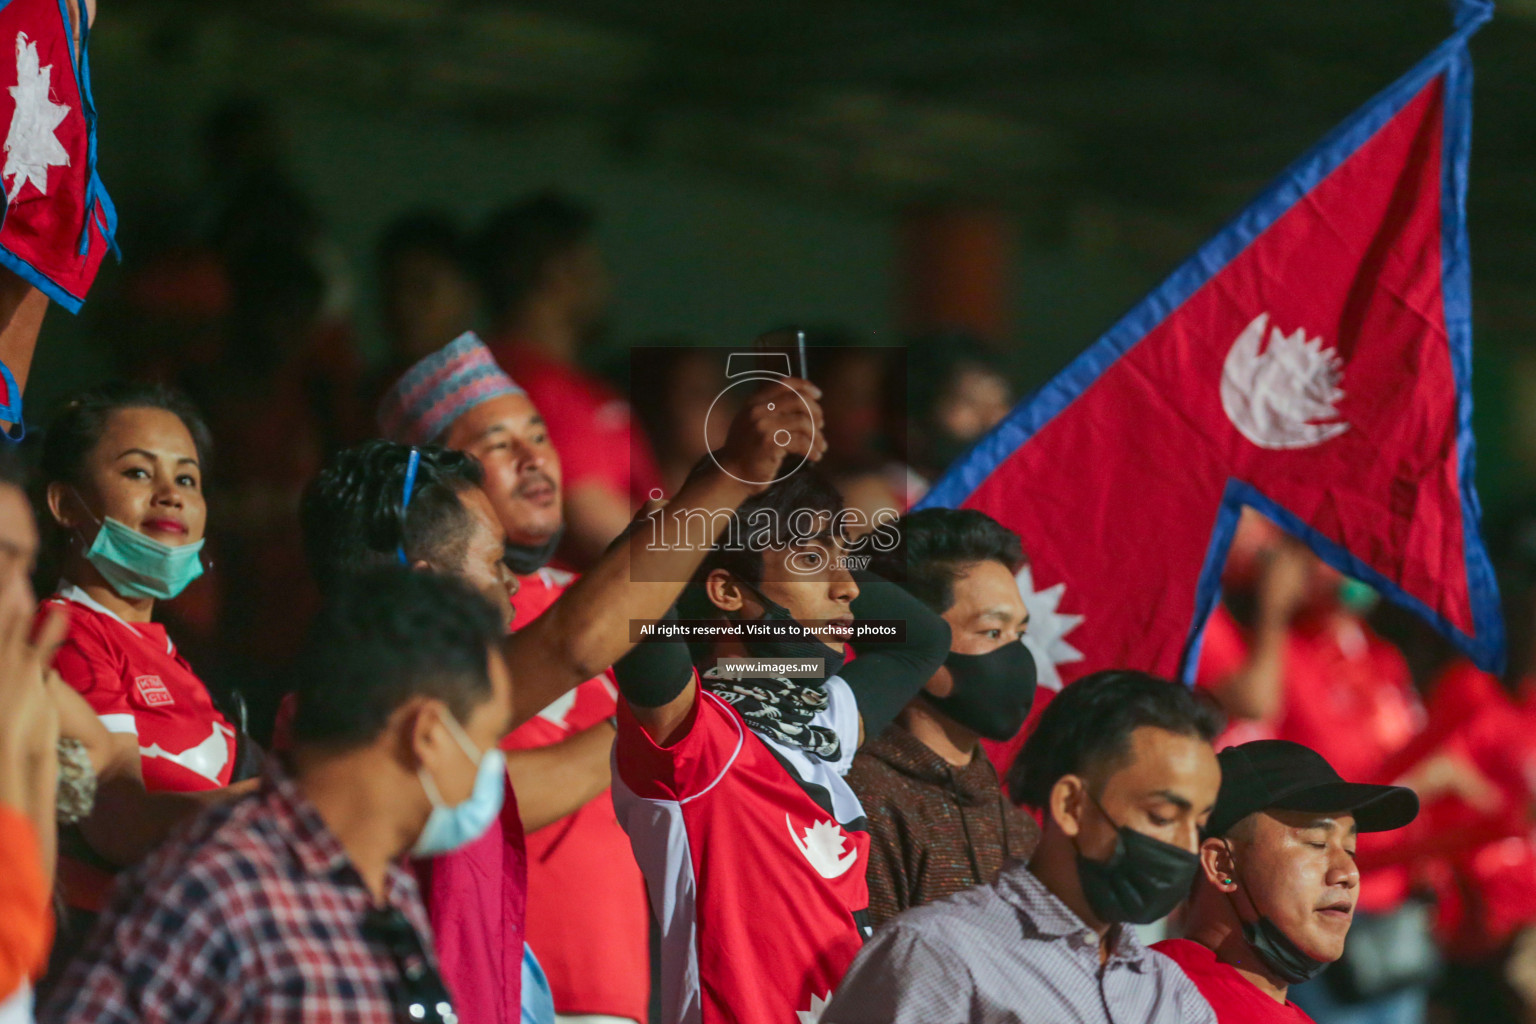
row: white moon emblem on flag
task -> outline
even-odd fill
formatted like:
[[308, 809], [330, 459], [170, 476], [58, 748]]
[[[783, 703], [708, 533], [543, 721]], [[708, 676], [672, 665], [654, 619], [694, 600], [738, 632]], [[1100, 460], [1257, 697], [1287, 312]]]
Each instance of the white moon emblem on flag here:
[[1343, 371], [1342, 360], [1333, 348], [1324, 346], [1320, 337], [1307, 340], [1304, 328], [1287, 335], [1277, 327], [1271, 328], [1267, 347], [1263, 344], [1269, 313], [1259, 314], [1237, 338], [1224, 363], [1220, 391], [1223, 408], [1230, 421], [1245, 438], [1259, 447], [1275, 450], [1315, 447], [1344, 433], [1350, 426], [1341, 419], [1337, 405], [1345, 394], [1339, 386]]
[[69, 165], [70, 156], [55, 134], [58, 127], [68, 115], [70, 108], [53, 102], [51, 96], [51, 65], [41, 65], [37, 45], [20, 32], [16, 38], [17, 84], [9, 89], [16, 105], [5, 143], [6, 160], [0, 174], [8, 183], [7, 196], [12, 201], [16, 200], [25, 184], [30, 181], [44, 196], [48, 193], [48, 172], [51, 167]]

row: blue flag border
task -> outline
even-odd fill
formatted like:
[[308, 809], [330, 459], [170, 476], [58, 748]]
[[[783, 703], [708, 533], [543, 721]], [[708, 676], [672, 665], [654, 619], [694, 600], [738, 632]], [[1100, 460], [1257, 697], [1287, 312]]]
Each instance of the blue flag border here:
[[1181, 657], [1180, 678], [1192, 684], [1206, 622], [1220, 597], [1220, 575], [1243, 505], [1253, 507], [1299, 538], [1334, 568], [1369, 584], [1389, 599], [1425, 618], [1484, 671], [1504, 671], [1505, 631], [1494, 573], [1478, 527], [1481, 514], [1475, 487], [1475, 444], [1472, 431], [1470, 259], [1465, 207], [1471, 128], [1472, 67], [1466, 41], [1492, 16], [1491, 0], [1457, 0], [1454, 32], [1415, 66], [1357, 110], [1281, 173], [1261, 194], [1057, 376], [1014, 408], [1005, 419], [950, 468], [915, 507], [958, 507], [1023, 444], [1072, 403], [1107, 370], [1375, 134], [1435, 77], [1444, 74], [1441, 213], [1443, 305], [1457, 395], [1457, 444], [1464, 555], [1475, 635], [1468, 635], [1335, 542], [1316, 531], [1252, 485], [1233, 478], [1225, 488], [1197, 588], [1191, 628]]

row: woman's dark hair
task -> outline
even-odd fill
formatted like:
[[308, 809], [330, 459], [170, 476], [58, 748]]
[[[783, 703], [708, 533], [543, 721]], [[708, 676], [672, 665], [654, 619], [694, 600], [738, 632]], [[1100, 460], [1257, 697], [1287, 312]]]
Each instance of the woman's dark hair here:
[[954, 582], [967, 566], [986, 561], [999, 562], [1011, 572], [1016, 571], [1025, 560], [1018, 535], [983, 512], [972, 509], [931, 508], [909, 513], [894, 524], [900, 538], [894, 550], [874, 553], [870, 569], [876, 574], [900, 584], [940, 616], [954, 605]]
[[1036, 808], [1045, 808], [1053, 785], [1065, 775], [1102, 777], [1112, 773], [1131, 753], [1131, 734], [1138, 728], [1149, 726], [1211, 742], [1220, 731], [1220, 716], [1214, 709], [1196, 699], [1190, 688], [1138, 670], [1108, 670], [1094, 673], [1064, 687], [1044, 711], [1035, 730], [1008, 771], [1007, 782], [1013, 802]]
[[121, 410], [139, 408], [160, 409], [176, 415], [191, 434], [202, 473], [207, 476], [213, 441], [206, 423], [189, 398], [180, 391], [162, 383], [115, 381], [84, 392], [65, 401], [45, 427], [40, 464], [42, 485], [57, 481], [74, 484], [80, 483], [85, 462], [101, 439], [112, 415]]
[[335, 453], [304, 492], [300, 510], [304, 546], [311, 573], [322, 592], [328, 591], [342, 579], [368, 568], [395, 563], [401, 546], [409, 556], [445, 566], [462, 563], [472, 527], [472, 519], [459, 494], [482, 486], [483, 469], [472, 455], [435, 446], [420, 446], [420, 460], [408, 507], [404, 500], [404, 487], [411, 447], [386, 440], [373, 440]]
[[385, 566], [336, 582], [312, 626], [302, 655], [295, 666], [296, 712], [293, 727], [294, 740], [343, 749], [366, 744], [378, 736], [395, 710], [413, 696], [440, 698], [462, 725], [491, 693], [487, 654], [504, 634], [500, 616], [485, 598], [451, 576]]

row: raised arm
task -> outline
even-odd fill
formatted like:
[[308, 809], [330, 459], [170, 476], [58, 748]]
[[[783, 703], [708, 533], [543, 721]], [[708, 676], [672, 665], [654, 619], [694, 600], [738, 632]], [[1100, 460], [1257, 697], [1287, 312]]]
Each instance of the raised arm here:
[[[540, 617], [508, 638], [503, 647], [514, 679], [514, 728], [564, 693], [609, 667], [631, 648], [630, 622], [657, 620], [671, 606], [730, 518], [728, 514], [763, 487], [746, 481], [772, 481], [786, 456], [804, 455], [817, 462], [825, 451], [818, 387], [806, 381], [789, 378], [759, 391], [737, 415], [711, 469], [695, 474], [657, 516], [666, 544], [655, 544], [652, 529], [636, 529], [614, 546]], [[795, 389], [803, 399], [803, 404], [783, 402], [783, 385]]]
[[948, 622], [898, 585], [869, 572], [854, 572], [860, 595], [851, 604], [856, 621], [888, 620], [905, 622], [905, 633], [899, 640], [867, 642], [857, 645], [858, 657], [846, 665], [840, 673], [855, 694], [866, 738], [881, 733], [936, 672], [948, 654], [952, 635]]
[[[640, 724], [653, 741], [662, 746], [669, 746], [691, 711], [697, 694], [698, 685], [688, 646], [684, 641], [651, 641], [637, 645], [614, 665], [614, 674], [622, 695]], [[660, 621], [676, 619], [676, 610], [670, 607]]]

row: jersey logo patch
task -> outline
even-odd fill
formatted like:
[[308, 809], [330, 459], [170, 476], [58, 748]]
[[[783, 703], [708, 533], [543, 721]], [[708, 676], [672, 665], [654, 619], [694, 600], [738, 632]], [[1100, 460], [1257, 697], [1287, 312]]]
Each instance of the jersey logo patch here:
[[834, 879], [846, 873], [857, 860], [858, 852], [856, 847], [844, 854], [842, 850], [847, 840], [840, 827], [833, 821], [815, 821], [813, 825], [803, 830], [803, 838], [796, 835], [795, 828], [786, 812], [786, 823], [792, 840], [797, 848], [820, 876], [826, 879]]
[[144, 675], [136, 677], [135, 685], [145, 704], [150, 707], [158, 707], [174, 705], [176, 700], [158, 675]]

